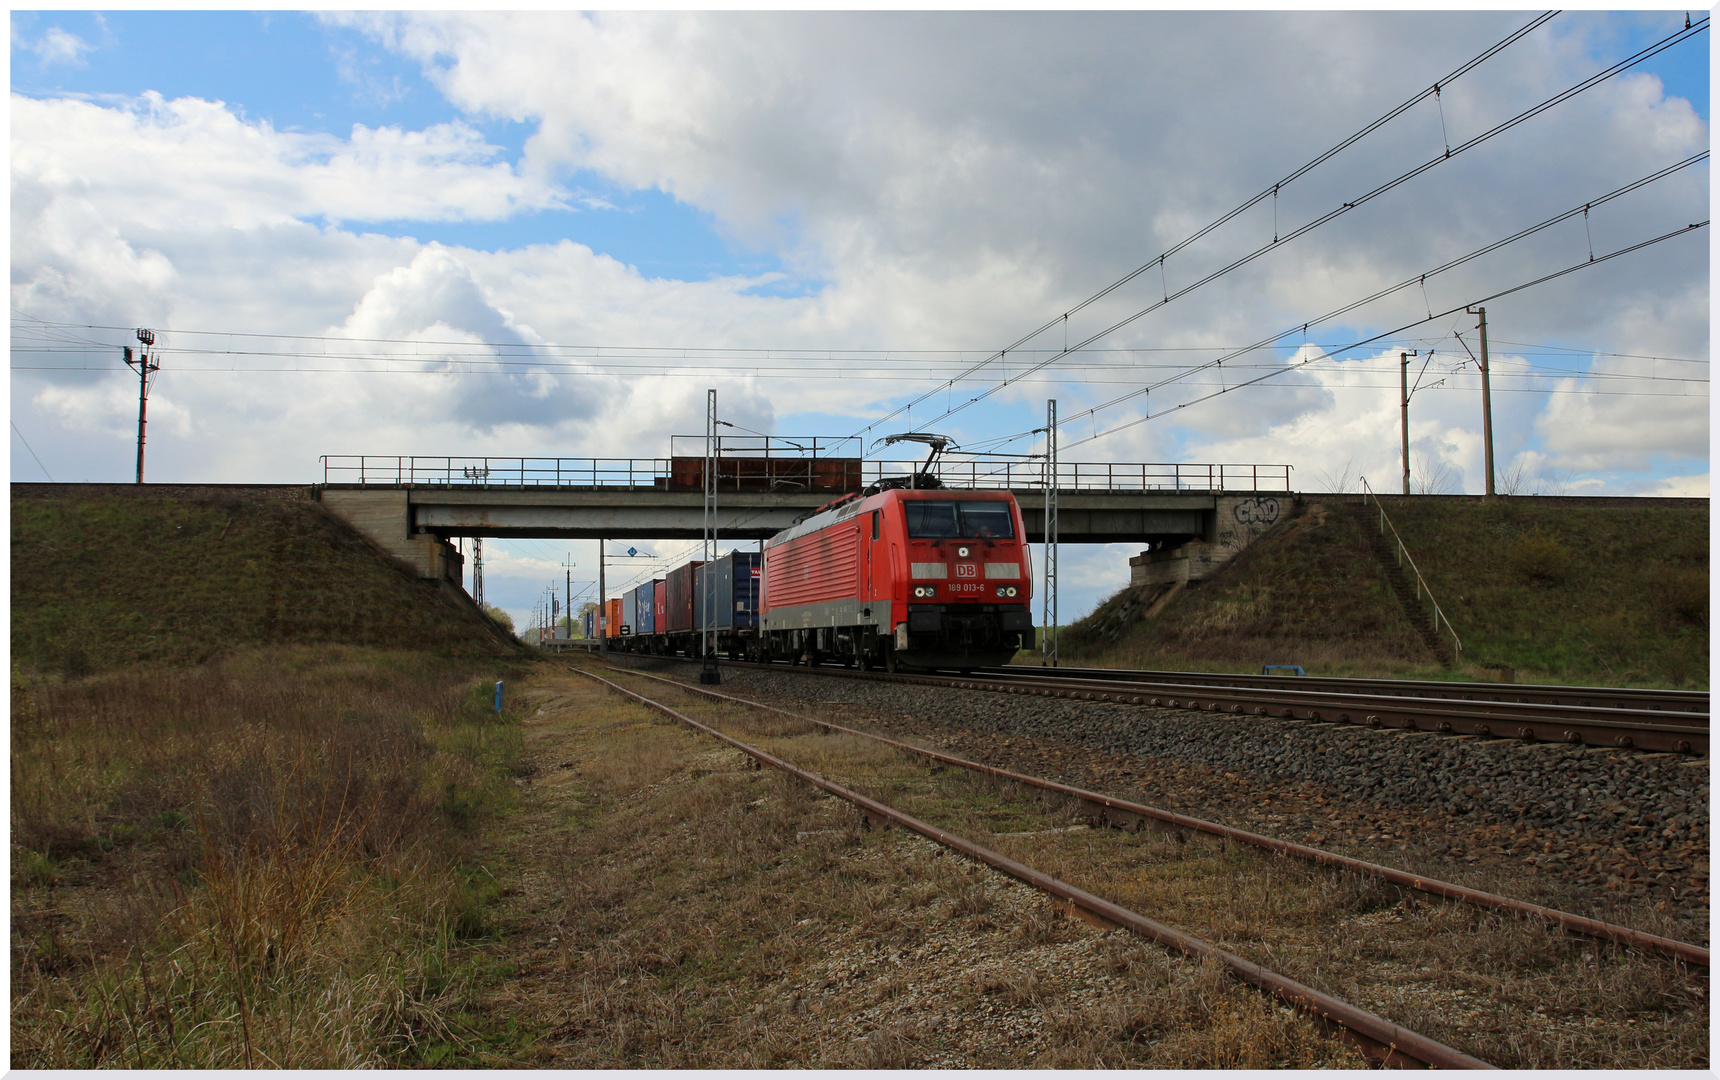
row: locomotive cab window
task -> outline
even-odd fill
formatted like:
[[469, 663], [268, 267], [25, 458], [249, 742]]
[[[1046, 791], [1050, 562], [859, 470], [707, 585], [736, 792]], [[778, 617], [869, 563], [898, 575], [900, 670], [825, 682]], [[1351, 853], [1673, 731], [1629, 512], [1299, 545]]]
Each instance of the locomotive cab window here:
[[908, 535], [915, 539], [976, 538], [1007, 539], [1013, 537], [1013, 519], [1008, 501], [951, 501], [915, 500], [904, 502]]
[[1004, 539], [1013, 538], [1013, 520], [1010, 503], [1002, 501], [972, 501], [958, 504], [960, 506], [964, 538], [981, 538]]

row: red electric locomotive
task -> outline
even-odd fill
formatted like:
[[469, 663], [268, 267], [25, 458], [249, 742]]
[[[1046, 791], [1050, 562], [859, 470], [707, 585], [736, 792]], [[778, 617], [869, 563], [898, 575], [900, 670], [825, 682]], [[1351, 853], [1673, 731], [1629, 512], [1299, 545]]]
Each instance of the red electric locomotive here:
[[763, 561], [760, 647], [767, 657], [810, 663], [832, 660], [848, 665], [970, 668], [1008, 662], [1031, 633], [1031, 575], [1021, 511], [1009, 492], [894, 489], [842, 499], [766, 542]]

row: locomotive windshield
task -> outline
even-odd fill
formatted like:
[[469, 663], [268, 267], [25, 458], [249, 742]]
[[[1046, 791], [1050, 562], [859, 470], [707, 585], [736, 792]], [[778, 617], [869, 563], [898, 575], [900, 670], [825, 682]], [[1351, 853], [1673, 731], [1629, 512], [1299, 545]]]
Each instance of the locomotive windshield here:
[[1005, 539], [1013, 538], [1013, 517], [1010, 503], [1006, 501], [953, 501], [913, 500], [903, 502], [909, 537], [916, 539], [977, 538]]

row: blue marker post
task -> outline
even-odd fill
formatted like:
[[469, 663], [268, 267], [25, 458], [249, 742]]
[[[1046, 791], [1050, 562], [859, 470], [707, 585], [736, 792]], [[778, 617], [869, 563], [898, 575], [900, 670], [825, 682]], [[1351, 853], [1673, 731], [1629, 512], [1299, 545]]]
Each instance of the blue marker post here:
[[495, 691], [494, 706], [496, 714], [501, 715], [503, 711], [504, 689], [504, 681], [498, 680], [495, 686]]

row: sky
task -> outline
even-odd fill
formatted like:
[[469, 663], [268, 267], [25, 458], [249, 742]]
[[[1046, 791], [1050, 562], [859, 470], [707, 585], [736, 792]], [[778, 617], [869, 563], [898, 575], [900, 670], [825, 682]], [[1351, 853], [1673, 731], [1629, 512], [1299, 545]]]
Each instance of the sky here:
[[[1048, 397], [1058, 400], [1063, 461], [1288, 464], [1298, 491], [1399, 485], [1399, 365], [1409, 357], [1412, 480], [1420, 491], [1481, 492], [1484, 482], [1475, 302], [1487, 308], [1498, 484], [1520, 494], [1708, 495], [1708, 238], [1708, 138], [1709, 33], [1698, 34], [1493, 134], [1488, 133], [1685, 27], [1685, 12], [1564, 12], [1466, 72], [1462, 68], [1535, 18], [1519, 12], [1321, 13], [302, 13], [13, 12], [11, 16], [11, 479], [122, 482], [134, 475], [137, 383], [119, 356], [137, 326], [156, 329], [162, 369], [151, 390], [147, 477], [154, 482], [321, 482], [324, 454], [664, 457], [672, 435], [701, 433], [706, 388], [737, 431], [842, 438], [876, 457], [884, 434], [937, 430], [969, 449], [1036, 454]], [[486, 594], [522, 622], [572, 560], [576, 594], [595, 574], [595, 542], [487, 542]], [[1065, 550], [1060, 605], [1066, 622], [1126, 582], [1130, 544]], [[689, 545], [611, 544], [621, 581], [660, 575]], [[1301, 168], [1408, 101], [1414, 103], [1311, 170]], [[1555, 224], [1448, 268], [1454, 261], [1563, 214]]]

